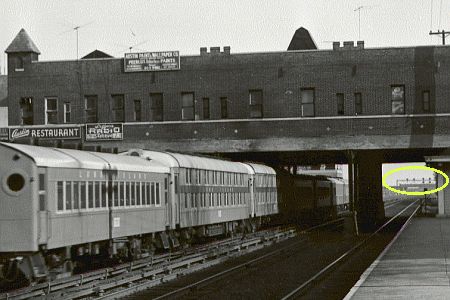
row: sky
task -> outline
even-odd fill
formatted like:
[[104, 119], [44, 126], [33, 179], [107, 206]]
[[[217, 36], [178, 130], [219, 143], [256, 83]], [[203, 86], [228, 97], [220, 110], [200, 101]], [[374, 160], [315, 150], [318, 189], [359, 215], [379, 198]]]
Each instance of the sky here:
[[[359, 39], [364, 40], [366, 47], [386, 47], [441, 44], [441, 39], [437, 36], [429, 36], [429, 30], [450, 29], [450, 0], [377, 0], [371, 1], [365, 0], [294, 0], [192, 0], [188, 1], [178, 0], [98, 0], [92, 1], [78, 0], [2, 0], [0, 15], [0, 48], [5, 49], [22, 27], [28, 32], [41, 52], [40, 60], [76, 59], [76, 33], [74, 27], [79, 26], [79, 57], [97, 49], [104, 51], [114, 56], [120, 57], [134, 44], [134, 51], [154, 51], [179, 50], [181, 55], [199, 55], [199, 47], [224, 46], [231, 46], [231, 53], [250, 52], [285, 51], [296, 29], [302, 26], [309, 30], [319, 49], [331, 49], [333, 41], [355, 41]], [[359, 20], [358, 7], [362, 7], [360, 11], [361, 23]], [[3, 70], [4, 54], [0, 62]]]
[[[331, 49], [333, 41], [348, 41], [365, 40], [365, 48], [380, 47], [391, 47], [441, 44], [440, 36], [430, 36], [429, 32], [443, 29], [450, 30], [450, 0], [334, 0], [189, 0], [94, 0], [2, 0], [0, 15], [0, 49], [5, 50], [22, 27], [27, 31], [41, 52], [39, 60], [64, 60], [77, 58], [77, 36], [74, 27], [78, 26], [78, 46], [79, 58], [96, 49], [121, 58], [131, 45], [134, 52], [177, 50], [183, 55], [198, 55], [200, 47], [231, 46], [231, 53], [277, 51], [285, 51], [296, 29], [303, 27], [309, 30], [319, 49]], [[414, 174], [398, 173], [390, 179], [394, 183], [398, 176], [419, 177], [420, 173]], [[5, 55], [0, 55], [0, 69], [3, 75]], [[398, 166], [384, 166], [385, 171]], [[423, 173], [423, 177], [430, 177], [431, 173]]]

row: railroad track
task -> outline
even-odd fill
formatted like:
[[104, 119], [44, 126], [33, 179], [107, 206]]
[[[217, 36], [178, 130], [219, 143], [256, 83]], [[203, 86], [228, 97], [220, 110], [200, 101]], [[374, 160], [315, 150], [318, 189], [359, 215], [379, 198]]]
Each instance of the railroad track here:
[[104, 298], [106, 292], [115, 289], [120, 289], [111, 293], [115, 295], [138, 290], [142, 288], [159, 284], [177, 277], [183, 274], [188, 273], [222, 262], [228, 257], [240, 252], [248, 252], [256, 250], [268, 244], [286, 239], [295, 235], [294, 229], [288, 228], [279, 230], [268, 229], [245, 236], [238, 236], [196, 247], [142, 259], [112, 267], [98, 270], [34, 285], [29, 287], [0, 294], [0, 299], [14, 300], [34, 298], [39, 299], [74, 299], [86, 297], [97, 298]]
[[[178, 298], [183, 297], [192, 292], [196, 294], [191, 298], [197, 298], [198, 294], [201, 289], [210, 289], [214, 282], [241, 270], [247, 268], [251, 268], [256, 264], [263, 262], [268, 258], [277, 254], [284, 253], [288, 250], [301, 244], [305, 239], [302, 238], [289, 245], [281, 247], [250, 260], [248, 260], [240, 264], [236, 265], [192, 283], [174, 289], [173, 287], [163, 288], [159, 287], [157, 290], [157, 295], [150, 295], [146, 294], [146, 298], [150, 297], [154, 300]], [[343, 226], [343, 219], [337, 219], [300, 231], [298, 235], [303, 234], [310, 233], [318, 229], [331, 226], [335, 227], [339, 227]], [[104, 299], [112, 299], [111, 297], [107, 297]], [[166, 290], [168, 291], [161, 294], [161, 292]]]
[[318, 272], [305, 281], [285, 295], [280, 299], [284, 300], [295, 299], [299, 297], [307, 291], [309, 287], [318, 282], [322, 278], [331, 272], [335, 267], [343, 262], [347, 259], [354, 253], [358, 250], [368, 245], [376, 235], [388, 226], [392, 222], [399, 217], [403, 215], [406, 211], [415, 206], [414, 210], [408, 217], [408, 218], [396, 235], [396, 236], [400, 235], [410, 222], [410, 221], [416, 214], [420, 208], [419, 199], [410, 204], [405, 208], [391, 218], [381, 226], [373, 233], [357, 244], [344, 253], [332, 262], [327, 265]]
[[[277, 268], [280, 261], [287, 260], [291, 256], [295, 256], [301, 249], [310, 247], [305, 240], [313, 236], [322, 236], [322, 232], [317, 234], [307, 235], [295, 241], [287, 241], [288, 244], [258, 256], [249, 260], [245, 260], [237, 265], [225, 266], [209, 275], [205, 277], [204, 275], [194, 276], [199, 278], [194, 281], [190, 280], [183, 280], [175, 284], [159, 286], [145, 292], [142, 296], [136, 295], [135, 299], [172, 299], [176, 298], [201, 299], [207, 299], [214, 295], [214, 298], [221, 299], [237, 297], [246, 298], [281, 298], [288, 295], [290, 291], [297, 290], [293, 294], [285, 299], [295, 298], [309, 287], [313, 283], [329, 272], [347, 256], [361, 247], [368, 242], [369, 238], [359, 239], [356, 246], [347, 247], [338, 254], [340, 260], [332, 264], [329, 264], [316, 275], [300, 284], [301, 288], [296, 290], [300, 285], [297, 285], [291, 290], [285, 288], [280, 292], [269, 294], [272, 292], [257, 294], [258, 290], [262, 289], [261, 283], [257, 284], [250, 279], [249, 274], [253, 274], [257, 273], [266, 274], [270, 277], [272, 271], [274, 275], [279, 273]], [[374, 236], [386, 227], [398, 217], [413, 206], [415, 203], [412, 203], [387, 222], [375, 233], [370, 236]], [[241, 289], [249, 289], [254, 294], [235, 292], [240, 290], [239, 285], [234, 284], [232, 280], [241, 282], [241, 287], [246, 283], [246, 287]], [[304, 231], [303, 233], [311, 233], [320, 228], [324, 227], [325, 224]], [[335, 225], [342, 226], [341, 220], [338, 220]], [[273, 279], [278, 280], [286, 279], [283, 277]], [[301, 264], [298, 268], [305, 268]]]

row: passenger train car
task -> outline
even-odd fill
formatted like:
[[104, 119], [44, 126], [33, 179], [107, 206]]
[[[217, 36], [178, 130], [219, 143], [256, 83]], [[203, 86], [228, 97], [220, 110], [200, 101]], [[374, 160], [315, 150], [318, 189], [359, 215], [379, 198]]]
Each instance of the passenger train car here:
[[234, 162], [183, 154], [140, 150], [130, 151], [122, 155], [4, 143], [0, 143], [0, 176], [1, 180], [0, 199], [0, 282], [13, 281], [19, 270], [30, 280], [38, 280], [52, 274], [58, 276], [71, 273], [74, 267], [81, 267], [97, 259], [115, 257], [120, 258], [141, 257], [149, 254], [156, 248], [178, 247], [179, 241], [188, 242], [195, 237], [214, 236], [237, 230], [251, 230], [256, 221], [277, 213], [276, 175], [273, 169], [263, 165]]
[[348, 185], [343, 179], [323, 176], [301, 175], [294, 175], [284, 170], [277, 170], [277, 175], [279, 199], [279, 208], [280, 214], [278, 219], [285, 223], [308, 223], [321, 221], [334, 218], [341, 214], [349, 209]]

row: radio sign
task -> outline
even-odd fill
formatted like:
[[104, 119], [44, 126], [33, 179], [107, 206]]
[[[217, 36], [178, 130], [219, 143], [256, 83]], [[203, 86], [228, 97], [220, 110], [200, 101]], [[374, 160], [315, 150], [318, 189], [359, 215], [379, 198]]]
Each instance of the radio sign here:
[[27, 138], [50, 139], [81, 139], [81, 131], [79, 126], [66, 126], [64, 127], [27, 127], [9, 128], [9, 140], [12, 141], [19, 139]]
[[98, 124], [86, 124], [86, 130], [85, 141], [111, 140], [123, 140], [123, 123], [100, 123]]
[[179, 51], [165, 51], [161, 52], [154, 52], [132, 53], [125, 53], [124, 60], [124, 71], [127, 72], [159, 71], [178, 70], [180, 69], [180, 60]]

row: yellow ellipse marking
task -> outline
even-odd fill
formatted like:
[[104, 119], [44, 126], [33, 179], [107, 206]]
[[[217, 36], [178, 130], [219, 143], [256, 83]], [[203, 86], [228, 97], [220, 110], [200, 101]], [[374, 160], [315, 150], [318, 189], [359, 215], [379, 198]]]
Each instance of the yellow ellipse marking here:
[[[408, 166], [406, 167], [402, 167], [391, 170], [384, 174], [382, 178], [382, 182], [383, 186], [387, 188], [389, 190], [399, 194], [408, 195], [423, 195], [432, 194], [442, 190], [448, 186], [449, 184], [449, 178], [445, 173], [440, 170], [434, 168], [423, 166]], [[396, 189], [388, 185], [386, 181], [386, 178], [390, 175], [397, 172], [403, 170], [425, 170], [429, 171], [430, 170], [441, 175], [445, 178], [445, 182], [442, 186], [435, 189], [429, 191], [417, 192], [409, 192]]]

